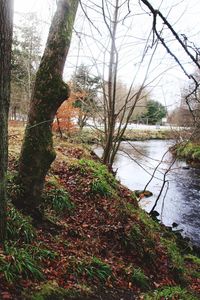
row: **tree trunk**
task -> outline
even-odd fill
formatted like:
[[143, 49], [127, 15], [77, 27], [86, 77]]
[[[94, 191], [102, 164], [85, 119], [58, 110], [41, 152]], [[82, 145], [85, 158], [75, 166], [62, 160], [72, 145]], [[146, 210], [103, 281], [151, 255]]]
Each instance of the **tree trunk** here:
[[6, 235], [6, 211], [7, 207], [6, 194], [6, 174], [7, 170], [8, 150], [8, 143], [7, 139], [8, 133], [8, 116], [10, 97], [10, 84], [11, 62], [11, 56], [12, 34], [12, 27], [13, 5], [13, 0], [1, 0], [0, 3], [0, 242], [4, 242]]
[[119, 22], [118, 18], [119, 10], [119, 2], [120, 1], [116, 0], [114, 10], [114, 18], [112, 22], [112, 27], [110, 27], [111, 48], [110, 51], [109, 73], [108, 76], [108, 104], [107, 117], [108, 119], [107, 126], [106, 141], [102, 159], [103, 163], [107, 165], [110, 169], [112, 168], [111, 157], [113, 148], [114, 138], [114, 134], [116, 122], [115, 112], [116, 98], [116, 90], [117, 76], [118, 58], [118, 54], [116, 46], [116, 41], [117, 27]]
[[78, 0], [58, 0], [57, 10], [52, 21], [46, 46], [37, 74], [31, 101], [30, 109], [22, 148], [19, 163], [19, 170], [17, 182], [20, 188], [20, 192], [14, 201], [16, 206], [36, 218], [41, 216], [38, 209], [41, 201], [41, 196], [44, 184], [45, 176], [56, 156], [53, 146], [52, 133], [51, 126], [57, 110], [64, 100], [69, 97], [69, 87], [63, 82], [62, 77], [64, 66], [70, 45], [73, 26], [78, 4]]

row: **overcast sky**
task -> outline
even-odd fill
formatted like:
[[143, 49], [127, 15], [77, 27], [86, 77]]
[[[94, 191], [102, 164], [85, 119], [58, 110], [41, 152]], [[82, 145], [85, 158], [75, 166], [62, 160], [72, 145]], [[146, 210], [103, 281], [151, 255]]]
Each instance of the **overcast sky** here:
[[[138, 74], [135, 84], [139, 84], [143, 79], [145, 68], [148, 63], [151, 51], [144, 62], [143, 66], [139, 72], [137, 67], [140, 60], [139, 56], [142, 52], [144, 47], [144, 43], [138, 41], [145, 39], [149, 32], [152, 22], [151, 16], [146, 15], [135, 16], [144, 12], [138, 4], [138, 0], [132, 0], [133, 5], [132, 8], [134, 12], [134, 18], [127, 20], [126, 24], [130, 31], [125, 33], [125, 27], [120, 28], [119, 33], [119, 41], [122, 41], [120, 35], [127, 35], [121, 53], [121, 58], [120, 79], [129, 85], [136, 71]], [[149, 76], [149, 82], [163, 72], [165, 74], [156, 79], [149, 88], [153, 88], [152, 95], [154, 99], [166, 104], [171, 108], [175, 106], [180, 100], [180, 93], [186, 81], [186, 79], [181, 70], [177, 67], [175, 63], [161, 46], [159, 46], [154, 59]], [[168, 15], [168, 20], [180, 34], [186, 34], [192, 42], [196, 43], [197, 47], [200, 40], [200, 0], [152, 0], [151, 2], [155, 7], [161, 5], [160, 9], [164, 15]], [[82, 42], [75, 33], [65, 70], [65, 77], [69, 78], [74, 69], [75, 65], [82, 62], [91, 66], [91, 71], [95, 72], [91, 64], [94, 64], [94, 59], [100, 66], [102, 49], [98, 46], [89, 38], [85, 38], [85, 36], [81, 36]], [[37, 12], [39, 19], [44, 21], [42, 26], [43, 34], [43, 40], [45, 41], [49, 26], [55, 7], [56, 0], [15, 0], [15, 23], [19, 17], [19, 12]], [[91, 31], [99, 41], [106, 45], [106, 31], [101, 22], [92, 10], [88, 9], [88, 13], [98, 28], [101, 28], [102, 36], [98, 35], [94, 28], [91, 29], [80, 10], [76, 21], [75, 28], [78, 32], [82, 29], [84, 33]], [[194, 68], [189, 61], [183, 54], [177, 44], [172, 41], [172, 37], [166, 31], [166, 36], [170, 43], [169, 44], [176, 52], [179, 56], [189, 72], [193, 72]], [[79, 52], [80, 56], [78, 62], [76, 57], [78, 52], [78, 45], [81, 49]], [[143, 9], [147, 10], [143, 5]]]

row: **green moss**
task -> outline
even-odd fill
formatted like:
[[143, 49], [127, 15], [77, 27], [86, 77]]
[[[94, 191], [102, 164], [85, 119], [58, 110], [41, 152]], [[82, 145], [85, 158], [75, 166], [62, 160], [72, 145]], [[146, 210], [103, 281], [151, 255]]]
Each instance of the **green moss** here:
[[186, 269], [186, 274], [192, 277], [193, 278], [198, 278], [199, 280], [200, 276], [200, 258], [191, 254], [189, 254], [184, 256], [184, 260], [186, 264], [187, 268]]
[[53, 281], [54, 282], [50, 282], [46, 283], [40, 287], [40, 291], [35, 293], [35, 294], [31, 296], [27, 293], [25, 291], [24, 296], [26, 299], [37, 300], [53, 300], [55, 299], [60, 300], [64, 299], [64, 293], [63, 289], [59, 288], [58, 284], [57, 283]]
[[136, 207], [132, 204], [123, 202], [125, 203], [121, 203], [120, 212], [121, 216], [125, 218], [129, 217], [134, 220], [134, 224], [132, 225], [131, 229], [124, 237], [124, 243], [129, 251], [135, 251], [139, 257], [143, 259], [143, 262], [152, 263], [155, 258], [155, 253], [156, 241], [160, 232], [161, 228], [159, 224], [152, 219], [146, 212], [141, 209]]
[[155, 235], [156, 231], [160, 231], [161, 229], [161, 227], [159, 223], [152, 219], [150, 215], [145, 212], [144, 210], [140, 209], [138, 209], [138, 216], [141, 221], [149, 230], [150, 231], [151, 231], [153, 235], [154, 233]]
[[100, 163], [87, 159], [82, 159], [77, 161], [77, 162], [70, 166], [70, 169], [78, 172], [83, 176], [86, 174], [92, 178], [90, 185], [90, 189], [92, 193], [97, 194], [101, 196], [111, 196], [116, 194], [117, 184], [117, 182], [113, 175], [109, 172], [106, 166]]
[[166, 238], [161, 238], [161, 243], [166, 247], [170, 261], [170, 268], [171, 268], [176, 279], [180, 281], [180, 283], [185, 283], [186, 278], [185, 277], [186, 274], [183, 272], [185, 272], [184, 259], [180, 252], [179, 248], [178, 248], [175, 240], [165, 239]]
[[136, 224], [132, 225], [131, 230], [125, 235], [124, 240], [124, 244], [128, 251], [132, 252], [137, 253], [138, 258], [140, 258], [142, 263], [146, 265], [152, 265], [156, 257], [155, 247], [156, 248], [155, 234], [150, 231], [148, 231], [148, 228], [145, 228], [138, 223], [134, 223]]
[[31, 295], [29, 291], [26, 291], [23, 293], [24, 299], [31, 300], [62, 300], [69, 299], [67, 300], [80, 299], [87, 299], [88, 296], [92, 295], [92, 292], [90, 288], [86, 286], [82, 285], [77, 285], [73, 288], [69, 289], [60, 288], [56, 281], [50, 281], [45, 283], [39, 287], [39, 291]]

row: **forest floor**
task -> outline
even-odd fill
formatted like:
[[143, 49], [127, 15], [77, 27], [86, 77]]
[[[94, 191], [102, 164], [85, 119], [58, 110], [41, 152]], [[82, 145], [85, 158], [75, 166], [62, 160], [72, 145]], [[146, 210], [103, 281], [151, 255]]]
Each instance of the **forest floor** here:
[[[44, 212], [44, 223], [33, 225], [31, 218], [24, 216], [9, 203], [8, 212], [8, 240], [4, 248], [0, 250], [0, 299], [30, 299], [34, 300], [53, 299], [115, 300], [149, 299], [200, 299], [200, 259], [189, 244], [178, 237], [168, 229], [151, 219], [149, 215], [139, 208], [137, 198], [134, 193], [121, 185], [91, 151], [88, 147], [55, 138], [55, 145], [57, 157], [47, 176], [41, 208]], [[15, 193], [19, 192], [14, 180], [16, 175], [18, 158], [24, 129], [18, 128], [10, 128], [9, 133], [10, 141], [9, 158], [8, 189], [10, 201]]]

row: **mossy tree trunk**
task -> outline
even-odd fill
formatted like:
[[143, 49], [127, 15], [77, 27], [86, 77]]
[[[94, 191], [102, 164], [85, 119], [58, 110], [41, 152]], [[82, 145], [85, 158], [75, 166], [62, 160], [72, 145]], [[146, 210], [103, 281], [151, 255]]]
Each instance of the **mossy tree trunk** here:
[[46, 46], [37, 74], [31, 102], [25, 134], [19, 162], [19, 169], [17, 181], [20, 192], [14, 200], [14, 204], [25, 212], [36, 218], [41, 216], [38, 209], [41, 201], [41, 196], [44, 184], [45, 177], [50, 167], [56, 156], [53, 146], [52, 133], [51, 126], [58, 108], [69, 96], [69, 87], [63, 82], [62, 77], [64, 66], [70, 45], [73, 26], [78, 5], [78, 0], [59, 0], [57, 6], [56, 12], [52, 21]]
[[12, 31], [13, 7], [13, 0], [1, 0], [0, 3], [0, 242], [3, 242], [6, 236], [6, 210], [7, 206], [6, 195], [6, 174], [7, 170], [8, 150], [8, 143], [7, 139], [8, 135], [8, 117], [10, 94], [10, 82], [11, 60]]

